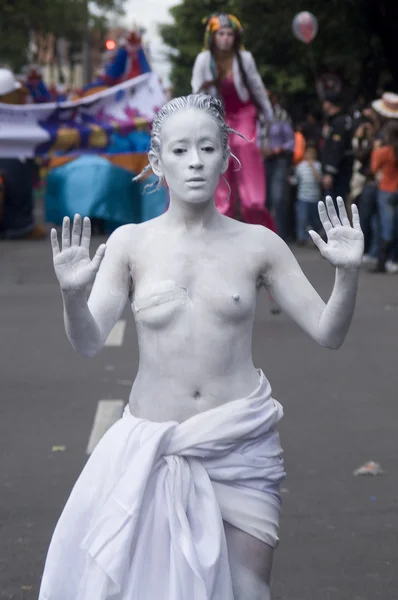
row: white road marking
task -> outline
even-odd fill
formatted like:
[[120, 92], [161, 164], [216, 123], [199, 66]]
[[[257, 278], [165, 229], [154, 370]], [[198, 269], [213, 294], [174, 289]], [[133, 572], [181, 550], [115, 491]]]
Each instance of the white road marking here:
[[117, 346], [121, 346], [123, 343], [126, 326], [126, 320], [119, 320], [115, 325], [109, 335], [105, 343], [105, 346], [110, 346], [114, 347]]
[[110, 427], [121, 418], [126, 402], [123, 400], [100, 400], [97, 405], [97, 409], [86, 452], [89, 456], [91, 454], [99, 441]]

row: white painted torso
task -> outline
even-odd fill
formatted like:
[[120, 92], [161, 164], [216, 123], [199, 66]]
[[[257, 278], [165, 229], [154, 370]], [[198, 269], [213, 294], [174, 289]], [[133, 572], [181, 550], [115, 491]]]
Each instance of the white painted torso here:
[[[251, 341], [257, 290], [263, 284], [285, 313], [321, 345], [337, 349], [345, 338], [353, 314], [363, 250], [363, 239], [357, 208], [353, 207], [353, 227], [349, 222], [342, 199], [338, 199], [340, 219], [336, 213], [331, 197], [319, 207], [320, 218], [328, 237], [327, 244], [314, 232], [310, 233], [324, 256], [336, 266], [335, 286], [326, 306], [305, 276], [289, 248], [276, 234], [261, 226], [244, 224], [220, 215], [214, 203], [214, 195], [221, 174], [227, 168], [229, 156], [217, 119], [202, 109], [191, 108], [169, 115], [162, 126], [161, 153], [149, 152], [153, 172], [167, 182], [170, 195], [169, 211], [158, 218], [139, 225], [126, 225], [117, 229], [90, 260], [90, 223], [86, 218], [82, 230], [80, 217], [76, 217], [71, 232], [68, 219], [64, 221], [61, 252], [55, 229], [51, 234], [55, 269], [63, 295], [65, 330], [74, 348], [85, 356], [93, 356], [101, 349], [129, 299], [132, 303], [138, 331], [140, 355], [138, 373], [130, 394], [131, 413], [155, 421], [182, 421], [198, 413], [250, 394], [258, 386], [258, 374], [252, 362]], [[88, 288], [95, 278], [89, 299]]]
[[161, 217], [135, 227], [135, 241], [128, 254], [134, 286], [132, 306], [137, 327], [140, 356], [139, 370], [130, 395], [131, 410], [137, 416], [154, 420], [183, 420], [197, 413], [249, 394], [258, 385], [258, 374], [252, 362], [251, 340], [261, 262], [256, 259], [256, 228], [226, 218], [221, 221], [222, 228], [215, 231], [206, 231], [195, 238], [191, 231], [172, 232]]

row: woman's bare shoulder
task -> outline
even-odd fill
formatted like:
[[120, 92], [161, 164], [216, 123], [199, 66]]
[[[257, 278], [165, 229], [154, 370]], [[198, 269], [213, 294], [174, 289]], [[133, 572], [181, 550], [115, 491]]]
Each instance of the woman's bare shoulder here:
[[280, 243], [284, 243], [278, 235], [268, 228], [261, 225], [249, 224], [244, 223], [240, 223], [242, 230], [248, 241], [249, 241], [260, 250], [261, 249], [267, 249], [271, 246], [272, 247], [279, 245]]
[[252, 224], [248, 224], [229, 217], [223, 217], [223, 229], [228, 232], [229, 238], [233, 237], [236, 242], [244, 243], [246, 248], [249, 248], [260, 251], [274, 247], [284, 243], [279, 236], [269, 229], [261, 225]]
[[261, 273], [265, 273], [269, 268], [283, 263], [286, 258], [292, 254], [288, 245], [273, 231], [261, 225], [242, 224], [246, 226], [244, 231], [245, 241], [245, 247], [249, 250], [252, 255], [257, 267]]
[[128, 224], [120, 226], [116, 229], [113, 232], [108, 239], [107, 244], [111, 245], [126, 244], [130, 247], [142, 242], [158, 228], [160, 217], [142, 223], [136, 224]]

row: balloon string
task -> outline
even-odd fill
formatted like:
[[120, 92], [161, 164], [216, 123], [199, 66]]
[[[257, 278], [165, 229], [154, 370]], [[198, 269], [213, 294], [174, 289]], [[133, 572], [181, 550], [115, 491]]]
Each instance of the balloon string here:
[[310, 43], [309, 45], [308, 43], [311, 68], [314, 77], [315, 83], [317, 79], [317, 70], [314, 53], [313, 50], [312, 43]]

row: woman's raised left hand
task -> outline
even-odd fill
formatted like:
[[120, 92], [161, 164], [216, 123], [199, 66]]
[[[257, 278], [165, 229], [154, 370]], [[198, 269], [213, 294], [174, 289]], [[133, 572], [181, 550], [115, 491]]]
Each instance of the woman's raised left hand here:
[[337, 197], [338, 213], [336, 211], [332, 198], [328, 195], [325, 202], [319, 202], [318, 206], [319, 216], [327, 237], [326, 243], [315, 231], [309, 231], [309, 234], [321, 253], [330, 263], [339, 268], [359, 268], [362, 262], [362, 258], [364, 250], [364, 237], [361, 229], [357, 205], [352, 204], [351, 208], [352, 212], [352, 225], [349, 221], [343, 199], [341, 197]]

